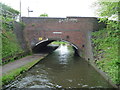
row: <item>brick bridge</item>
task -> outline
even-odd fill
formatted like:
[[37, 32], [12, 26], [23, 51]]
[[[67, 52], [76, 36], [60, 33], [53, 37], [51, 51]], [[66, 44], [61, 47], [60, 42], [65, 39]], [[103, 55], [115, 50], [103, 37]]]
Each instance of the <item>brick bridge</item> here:
[[70, 42], [71, 45], [73, 46], [80, 56], [86, 59], [92, 59], [92, 54], [91, 39], [90, 41], [91, 36], [91, 32], [97, 30], [98, 25], [97, 22], [97, 18], [93, 17], [73, 17], [59, 18], [41, 17], [22, 17], [22, 21], [25, 23], [25, 27], [23, 31], [25, 39], [28, 43], [28, 44], [31, 49], [35, 49], [42, 48], [42, 46], [45, 46], [52, 42], [56, 40], [62, 40]]

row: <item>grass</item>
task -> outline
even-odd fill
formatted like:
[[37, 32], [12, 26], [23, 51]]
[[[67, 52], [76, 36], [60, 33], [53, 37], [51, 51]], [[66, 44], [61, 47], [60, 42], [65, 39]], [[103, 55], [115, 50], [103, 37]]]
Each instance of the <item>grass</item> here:
[[120, 79], [118, 74], [119, 74], [118, 70], [120, 63], [120, 61], [118, 59], [118, 41], [119, 43], [118, 32], [120, 31], [116, 30], [105, 29], [103, 30], [97, 31], [92, 33], [92, 37], [93, 45], [94, 51], [93, 49], [95, 60], [96, 58], [96, 63], [94, 64], [96, 64], [98, 68], [107, 73], [107, 74], [111, 79], [114, 83], [115, 84], [120, 84]]
[[2, 57], [4, 58], [9, 56], [13, 56], [18, 53], [22, 53], [23, 51], [20, 46], [18, 42], [17, 41], [16, 37], [12, 30], [3, 30], [1, 37], [2, 37]]
[[53, 44], [59, 45], [62, 44], [69, 44], [67, 42], [59, 41], [55, 41], [50, 44]]
[[40, 59], [33, 61], [25, 65], [20, 67], [20, 68], [15, 69], [7, 73], [2, 76], [2, 85], [6, 85], [7, 84], [11, 81], [13, 80], [19, 75], [28, 70], [34, 65], [40, 61], [40, 60], [44, 58], [42, 56]]
[[15, 58], [18, 59], [24, 57], [24, 55], [22, 56], [18, 56], [16, 57], [17, 54], [21, 54], [24, 53], [24, 52], [20, 46], [18, 41], [17, 40], [16, 36], [15, 35], [12, 30], [3, 30], [1, 35], [2, 39], [2, 43], [1, 42], [0, 44], [2, 44], [2, 48], [1, 46], [0, 49], [1, 50], [2, 50], [0, 53], [0, 57], [1, 55], [3, 59], [9, 57], [11, 58], [6, 59], [5, 63], [3, 60], [3, 63], [1, 58], [0, 65], [3, 65], [9, 62], [11, 62], [15, 60]]

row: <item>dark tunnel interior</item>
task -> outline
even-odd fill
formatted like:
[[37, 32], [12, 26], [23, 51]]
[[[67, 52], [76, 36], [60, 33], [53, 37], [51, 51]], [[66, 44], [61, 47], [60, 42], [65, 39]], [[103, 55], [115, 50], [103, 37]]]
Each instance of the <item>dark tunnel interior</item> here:
[[[55, 46], [51, 45], [53, 46], [49, 45], [47, 45], [54, 41], [56, 40], [49, 40], [38, 44], [34, 47], [32, 48], [32, 52], [35, 53], [49, 53], [55, 50], [60, 46], [58, 45], [53, 45]], [[78, 49], [77, 49], [71, 44], [70, 44], [73, 48], [74, 52], [74, 55], [79, 56]], [[68, 41], [68, 43], [69, 43], [69, 42]]]

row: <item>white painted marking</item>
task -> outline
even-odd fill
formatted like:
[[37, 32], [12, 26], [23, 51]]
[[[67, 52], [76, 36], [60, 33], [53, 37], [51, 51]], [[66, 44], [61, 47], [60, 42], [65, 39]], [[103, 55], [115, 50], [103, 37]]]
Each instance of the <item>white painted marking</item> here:
[[36, 46], [39, 44], [43, 42], [48, 41], [48, 37], [46, 40], [43, 40], [37, 43]]

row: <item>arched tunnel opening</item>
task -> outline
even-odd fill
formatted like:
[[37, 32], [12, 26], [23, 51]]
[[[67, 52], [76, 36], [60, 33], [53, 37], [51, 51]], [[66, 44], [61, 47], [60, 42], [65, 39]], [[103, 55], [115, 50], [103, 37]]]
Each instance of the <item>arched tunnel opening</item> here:
[[38, 43], [32, 48], [32, 52], [35, 53], [48, 53], [56, 49], [57, 48], [59, 47], [57, 46], [53, 46], [55, 47], [48, 46], [50, 43], [54, 41], [55, 40], [45, 40], [47, 41], [42, 41]]
[[79, 56], [79, 54], [77, 46], [67, 41], [61, 40], [44, 40], [46, 41], [42, 41], [38, 43], [32, 48], [32, 52], [35, 53], [49, 53], [57, 49], [61, 44], [64, 45], [68, 45], [72, 46], [72, 47], [74, 51], [74, 55]]

